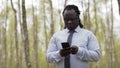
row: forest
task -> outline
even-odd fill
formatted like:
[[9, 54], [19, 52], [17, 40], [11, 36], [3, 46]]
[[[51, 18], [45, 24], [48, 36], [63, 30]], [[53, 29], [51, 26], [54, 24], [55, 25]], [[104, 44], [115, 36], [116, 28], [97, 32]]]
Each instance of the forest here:
[[120, 24], [119, 26], [120, 20], [120, 0], [0, 0], [0, 68], [55, 68], [55, 64], [46, 62], [46, 53], [51, 36], [57, 31], [64, 29], [64, 23], [63, 19], [62, 12], [65, 6], [69, 4], [73, 4], [78, 6], [81, 12], [81, 13], [80, 17], [85, 29], [87, 29], [93, 32], [97, 38], [99, 43], [101, 53], [101, 57], [99, 61], [97, 62], [90, 62], [90, 68], [119, 68], [120, 66]]

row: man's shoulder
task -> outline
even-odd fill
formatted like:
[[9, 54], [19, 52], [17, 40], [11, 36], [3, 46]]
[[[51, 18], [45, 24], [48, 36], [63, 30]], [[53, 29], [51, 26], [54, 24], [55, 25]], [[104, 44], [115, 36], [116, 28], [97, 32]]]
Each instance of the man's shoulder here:
[[83, 28], [81, 30], [86, 33], [91, 33], [93, 32], [87, 29]]
[[90, 30], [82, 28], [82, 33], [89, 36], [90, 35], [94, 35], [94, 33]]
[[60, 35], [64, 33], [65, 33], [65, 29], [61, 30], [60, 30], [54, 33], [53, 36]]

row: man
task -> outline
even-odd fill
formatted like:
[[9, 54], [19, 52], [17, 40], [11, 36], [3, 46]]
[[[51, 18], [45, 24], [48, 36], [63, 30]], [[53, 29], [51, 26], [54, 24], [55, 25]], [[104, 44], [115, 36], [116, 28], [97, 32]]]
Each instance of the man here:
[[[56, 68], [66, 68], [64, 67], [71, 68], [89, 68], [89, 62], [94, 61], [98, 61], [100, 57], [100, 52], [99, 45], [95, 36], [92, 32], [85, 29], [83, 29], [83, 25], [82, 25], [79, 17], [80, 13], [80, 12], [77, 6], [73, 5], [67, 5], [63, 11], [63, 15], [65, 27], [66, 28], [62, 30], [55, 33], [52, 37], [50, 41], [46, 56], [48, 62], [52, 62], [56, 63]], [[69, 47], [63, 48], [62, 45], [63, 42], [70, 42], [67, 40], [70, 40], [71, 39], [73, 40], [68, 44], [70, 44]], [[69, 38], [70, 34], [72, 34], [72, 38]], [[72, 32], [74, 33], [69, 33]], [[67, 58], [67, 62], [66, 60]]]

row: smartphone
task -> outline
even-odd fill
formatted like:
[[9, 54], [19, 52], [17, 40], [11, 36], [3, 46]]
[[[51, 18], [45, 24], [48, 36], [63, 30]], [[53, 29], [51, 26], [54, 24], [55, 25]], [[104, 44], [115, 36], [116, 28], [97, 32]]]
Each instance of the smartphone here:
[[65, 48], [70, 47], [68, 42], [62, 42], [61, 45], [62, 43], [62, 48]]

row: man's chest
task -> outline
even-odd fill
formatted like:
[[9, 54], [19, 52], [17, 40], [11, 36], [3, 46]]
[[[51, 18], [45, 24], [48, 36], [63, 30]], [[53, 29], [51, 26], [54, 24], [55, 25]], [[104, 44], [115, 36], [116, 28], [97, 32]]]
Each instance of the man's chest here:
[[[87, 48], [88, 38], [89, 37], [84, 34], [80, 34], [74, 33], [72, 38], [71, 45], [72, 46], [74, 46], [75, 44], [75, 46]], [[63, 48], [61, 47], [61, 43], [66, 42], [67, 42], [69, 34], [65, 34], [63, 35], [58, 35], [60, 36], [56, 38], [56, 44], [59, 49]]]

